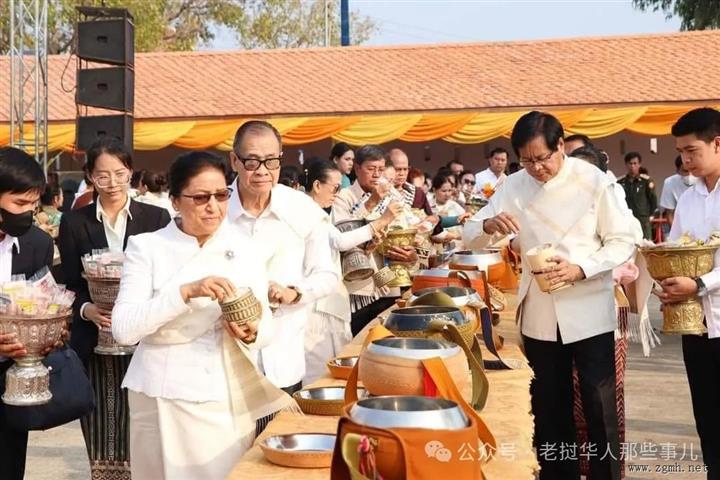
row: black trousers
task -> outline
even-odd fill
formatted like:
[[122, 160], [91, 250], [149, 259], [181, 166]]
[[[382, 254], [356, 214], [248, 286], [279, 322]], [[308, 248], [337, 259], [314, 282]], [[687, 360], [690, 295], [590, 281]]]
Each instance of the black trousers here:
[[[256, 420], [256, 436], [260, 435], [277, 414], [277, 412]], [[282, 387], [281, 390], [285, 391], [287, 394], [292, 396], [294, 393], [302, 389], [302, 380], [294, 385], [286, 387]]]
[[395, 304], [396, 297], [382, 297], [365, 307], [351, 314], [351, 331], [354, 338], [363, 328], [385, 310]]
[[[562, 344], [558, 330], [558, 342], [542, 341], [523, 336], [526, 354], [535, 375], [531, 385], [532, 411], [535, 418], [535, 432], [534, 441], [541, 469], [539, 479], [544, 480], [580, 480], [579, 457], [584, 454], [590, 458], [590, 475], [593, 480], [617, 480], [621, 479], [619, 437], [616, 404], [616, 377], [614, 347], [614, 333], [610, 332], [569, 344]], [[588, 428], [589, 444], [585, 446], [578, 445], [573, 414], [574, 402], [572, 369], [574, 364], [578, 371], [582, 400]]]
[[[8, 480], [22, 480], [24, 476], [28, 437], [28, 431], [18, 431], [10, 429], [5, 422], [5, 416], [4, 405], [0, 400], [0, 472], [1, 470], [0, 478]], [[0, 363], [0, 375], [4, 376], [7, 370], [14, 362], [7, 360]]]
[[683, 335], [682, 340], [683, 356], [689, 384], [697, 432], [700, 439], [704, 462], [708, 469], [707, 480], [720, 480], [720, 338], [709, 339], [707, 334], [701, 336], [691, 335]]

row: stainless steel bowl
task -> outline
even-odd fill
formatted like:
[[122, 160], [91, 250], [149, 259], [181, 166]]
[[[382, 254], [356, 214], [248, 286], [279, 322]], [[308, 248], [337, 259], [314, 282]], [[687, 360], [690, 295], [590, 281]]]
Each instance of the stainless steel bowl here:
[[434, 287], [422, 289], [414, 292], [408, 301], [409, 304], [413, 304], [421, 297], [431, 294], [441, 292], [451, 297], [456, 307], [461, 307], [470, 304], [481, 304], [484, 302], [475, 289], [471, 288], [451, 286], [446, 287]]
[[354, 356], [350, 357], [338, 357], [334, 358], [329, 362], [333, 365], [339, 367], [348, 367], [353, 368], [358, 361], [359, 356]]
[[437, 319], [454, 322], [457, 325], [462, 325], [469, 322], [457, 307], [417, 306], [396, 309], [390, 312], [384, 324], [386, 328], [396, 331], [421, 331], [428, 330], [430, 322]]
[[456, 252], [450, 259], [450, 266], [454, 265], [476, 267], [480, 270], [486, 271], [490, 265], [498, 264], [504, 262], [501, 253], [497, 250], [487, 249], [489, 250], [480, 250], [472, 251], [468, 250]]
[[336, 436], [331, 434], [307, 433], [299, 433], [297, 434], [292, 434], [272, 436], [265, 439], [261, 442], [267, 447], [276, 450], [285, 451], [334, 451]]
[[[300, 398], [307, 400], [344, 400], [345, 387], [341, 386], [337, 387], [319, 387], [303, 389], [296, 393]], [[366, 390], [362, 388], [358, 388], [357, 393], [357, 398], [365, 398], [367, 394]]]
[[457, 344], [444, 340], [439, 340], [426, 338], [398, 337], [378, 339], [374, 341], [367, 347], [367, 351], [380, 355], [422, 360], [433, 357], [448, 358], [460, 353], [461, 349]]
[[459, 430], [465, 428], [469, 425], [468, 418], [460, 407], [453, 401], [444, 399], [416, 396], [382, 396], [358, 401], [352, 405], [349, 414], [354, 421], [362, 425], [378, 428], [412, 428], [452, 430]]
[[366, 220], [362, 219], [352, 219], [350, 220], [345, 220], [340, 222], [335, 225], [337, 229], [343, 232], [351, 231], [362, 227], [367, 224]]

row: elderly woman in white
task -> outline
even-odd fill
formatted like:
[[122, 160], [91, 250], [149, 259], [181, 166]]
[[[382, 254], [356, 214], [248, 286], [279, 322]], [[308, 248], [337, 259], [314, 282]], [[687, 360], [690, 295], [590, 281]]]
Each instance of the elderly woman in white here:
[[[292, 404], [292, 399], [267, 381], [255, 368], [253, 350], [267, 345], [277, 329], [267, 304], [268, 284], [264, 267], [265, 258], [260, 249], [224, 220], [231, 191], [226, 187], [223, 160], [211, 154], [200, 152], [179, 156], [170, 169], [170, 196], [181, 217], [158, 232], [134, 236], [128, 244], [119, 297], [113, 310], [113, 335], [122, 344], [139, 344], [122, 385], [129, 390], [132, 476], [137, 479], [223, 479], [244, 451], [250, 447], [255, 437], [255, 420]], [[263, 305], [262, 320], [241, 327], [222, 321], [218, 302], [233, 297], [240, 288], [250, 288]]]
[[[341, 280], [332, 293], [316, 301], [310, 309], [305, 332], [305, 347], [306, 373], [303, 379], [304, 384], [312, 383], [325, 373], [327, 361], [339, 354], [341, 349], [352, 339], [350, 324], [351, 312], [349, 294], [345, 284]], [[341, 274], [340, 252], [344, 252], [363, 244], [380, 235], [402, 210], [401, 204], [392, 202], [381, 217], [353, 231], [342, 232], [330, 223], [330, 215], [326, 219], [329, 229], [329, 237], [333, 258], [338, 274]], [[336, 165], [329, 161], [320, 159], [308, 164], [305, 170], [304, 187], [311, 198], [323, 209], [330, 209], [342, 185], [342, 174]]]

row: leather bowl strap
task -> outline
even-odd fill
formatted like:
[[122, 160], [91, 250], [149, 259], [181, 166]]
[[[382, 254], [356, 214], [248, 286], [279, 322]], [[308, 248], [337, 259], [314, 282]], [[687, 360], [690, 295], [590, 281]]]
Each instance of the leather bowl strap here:
[[469, 347], [455, 324], [446, 321], [438, 320], [431, 320], [429, 326], [431, 330], [441, 331], [448, 340], [457, 344], [463, 349], [467, 358], [470, 368], [472, 376], [472, 408], [478, 411], [482, 410], [486, 404], [489, 388], [489, 382], [483, 368], [483, 364], [482, 353], [477, 341], [473, 342], [473, 346]]
[[443, 361], [438, 357], [431, 358], [422, 360], [423, 365], [435, 383], [441, 397], [456, 402], [463, 410], [468, 417], [472, 417], [476, 422], [477, 428], [478, 438], [491, 447], [488, 452], [493, 453], [497, 448], [496, 439], [480, 416], [477, 410], [468, 404], [465, 400], [452, 379]]

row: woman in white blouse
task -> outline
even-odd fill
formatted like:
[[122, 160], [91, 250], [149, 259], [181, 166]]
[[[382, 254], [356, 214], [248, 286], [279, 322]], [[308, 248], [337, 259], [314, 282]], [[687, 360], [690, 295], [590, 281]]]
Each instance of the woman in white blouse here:
[[171, 217], [177, 216], [177, 212], [174, 208], [165, 189], [167, 185], [167, 178], [162, 173], [148, 171], [144, 173], [140, 180], [140, 194], [134, 198], [140, 202], [157, 206], [167, 210]]
[[[310, 309], [305, 337], [306, 374], [302, 384], [308, 384], [316, 380], [326, 372], [326, 362], [339, 354], [341, 349], [352, 339], [350, 324], [351, 314], [349, 295], [345, 286], [341, 280], [334, 292], [318, 300]], [[402, 204], [392, 203], [380, 218], [356, 230], [341, 233], [331, 222], [329, 214], [327, 220], [329, 227], [329, 238], [337, 271], [341, 274], [340, 253], [366, 243], [382, 232], [402, 210]], [[342, 174], [335, 164], [329, 161], [318, 159], [307, 165], [305, 172], [305, 187], [307, 192], [320, 207], [327, 210], [331, 207], [337, 194], [342, 187]]]
[[[133, 479], [223, 479], [255, 438], [255, 420], [292, 404], [292, 399], [267, 381], [254, 367], [254, 352], [269, 343], [277, 329], [267, 304], [268, 285], [264, 265], [267, 258], [262, 249], [224, 220], [231, 191], [226, 187], [223, 160], [209, 153], [197, 152], [178, 157], [170, 169], [170, 196], [180, 218], [157, 232], [132, 237], [127, 248], [120, 293], [113, 311], [113, 333], [117, 341], [124, 344], [139, 343], [122, 385], [129, 390], [130, 412], [130, 447]], [[222, 320], [218, 302], [233, 297], [239, 288], [250, 288], [264, 306], [261, 321], [240, 327]]]

